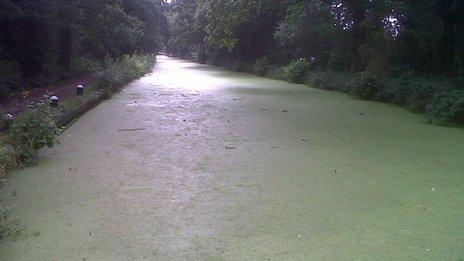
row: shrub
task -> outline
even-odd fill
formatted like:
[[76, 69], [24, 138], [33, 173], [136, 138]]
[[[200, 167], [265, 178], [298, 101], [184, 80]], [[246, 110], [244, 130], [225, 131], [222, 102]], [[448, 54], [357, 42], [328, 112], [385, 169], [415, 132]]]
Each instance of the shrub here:
[[7, 112], [4, 109], [0, 108], [0, 131], [3, 131], [7, 126], [7, 121], [6, 123], [4, 119], [3, 118], [3, 114], [4, 116]]
[[440, 124], [446, 124], [451, 122], [464, 123], [464, 90], [458, 90], [456, 89], [451, 91], [441, 92], [435, 95], [431, 101], [427, 106], [426, 111], [426, 117], [432, 122]]
[[16, 160], [14, 157], [14, 153], [10, 150], [9, 150], [7, 146], [1, 145], [0, 146], [0, 178], [4, 176], [5, 175], [7, 170], [12, 168], [16, 166], [17, 164]]
[[433, 98], [435, 94], [439, 93], [439, 88], [434, 84], [428, 81], [417, 81], [412, 83], [409, 90], [408, 95], [406, 99], [406, 108], [407, 108], [413, 111], [422, 112], [426, 111], [427, 104], [429, 104]]
[[142, 76], [150, 70], [155, 60], [155, 57], [151, 55], [142, 56], [136, 55], [124, 55], [119, 61], [115, 67], [118, 68], [120, 73], [121, 73], [124, 80], [129, 81], [137, 78]]
[[120, 60], [107, 61], [107, 65], [108, 69], [103, 72], [97, 77], [96, 84], [99, 88], [104, 89], [109, 94], [115, 91], [115, 89], [121, 86], [130, 81], [142, 76], [146, 73], [150, 71], [155, 61], [155, 57], [151, 55], [142, 56], [134, 55], [124, 55]]
[[283, 69], [281, 67], [274, 65], [270, 65], [265, 76], [270, 78], [275, 79], [283, 80]]
[[452, 85], [455, 87], [453, 88], [464, 89], [464, 73], [462, 73], [454, 77], [453, 81], [452, 79]]
[[407, 78], [399, 77], [401, 78], [396, 78], [388, 80], [385, 84], [383, 88], [379, 91], [377, 95], [376, 100], [384, 102], [396, 104], [401, 105], [405, 105], [406, 103], [407, 97], [411, 87], [411, 82]]
[[310, 63], [304, 59], [302, 57], [301, 59], [293, 61], [290, 64], [283, 68], [283, 78], [288, 81], [294, 83], [303, 83], [306, 77], [306, 75], [310, 68]]
[[193, 52], [192, 56], [194, 60], [201, 64], [205, 64], [207, 59], [207, 56], [204, 48], [200, 47], [194, 52]]
[[8, 133], [10, 142], [18, 154], [18, 160], [23, 163], [30, 164], [36, 155], [38, 150], [45, 146], [49, 147], [53, 147], [56, 141], [56, 138], [60, 131], [53, 120], [52, 113], [48, 107], [43, 107], [36, 111], [32, 111], [30, 110], [23, 113], [11, 126]]
[[269, 69], [269, 60], [265, 57], [257, 60], [253, 67], [253, 73], [258, 75], [261, 76], [265, 76]]
[[90, 58], [84, 57], [78, 57], [74, 59], [73, 59], [71, 63], [71, 74], [74, 76], [79, 76], [83, 75], [90, 74], [103, 70], [103, 67], [99, 61]]
[[[13, 61], [8, 61], [0, 59], [0, 101], [8, 98], [10, 94], [17, 90], [21, 86], [23, 81], [20, 71], [21, 71], [18, 63]], [[1, 46], [0, 49], [1, 51]]]
[[10, 87], [7, 86], [9, 85], [0, 82], [0, 101], [5, 100], [8, 98], [13, 91]]
[[121, 84], [122, 84], [122, 74], [118, 72], [118, 71], [114, 69], [110, 69], [105, 71], [98, 76], [96, 80], [96, 84], [98, 88], [112, 90], [117, 86]]
[[354, 97], [359, 99], [370, 100], [375, 100], [378, 96], [379, 92], [383, 90], [384, 86], [382, 82], [376, 77], [370, 74], [362, 72], [351, 80], [350, 85], [350, 94]]
[[349, 82], [351, 78], [351, 75], [346, 73], [330, 71], [317, 71], [319, 72], [310, 73], [307, 79], [309, 84], [321, 89], [329, 90], [333, 90], [343, 92], [348, 92], [350, 87]]
[[253, 65], [252, 63], [248, 63], [242, 62], [240, 63], [236, 63], [235, 65], [234, 71], [248, 73], [253, 73]]

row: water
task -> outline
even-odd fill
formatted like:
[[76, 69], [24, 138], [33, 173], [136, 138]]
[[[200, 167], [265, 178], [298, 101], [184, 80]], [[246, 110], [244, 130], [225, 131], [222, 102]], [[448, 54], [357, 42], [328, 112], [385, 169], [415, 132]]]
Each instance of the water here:
[[[272, 259], [385, 260], [407, 259], [458, 260], [464, 257], [464, 159], [464, 130], [425, 124], [421, 116], [390, 105], [354, 100], [346, 95], [223, 70], [217, 68], [161, 56], [153, 73], [131, 84], [120, 93], [85, 115], [60, 136], [61, 144], [54, 148], [42, 150], [40, 164], [36, 167], [14, 172], [9, 179], [9, 189], [18, 191], [17, 197], [3, 201], [15, 205], [11, 213], [28, 228], [17, 241], [6, 241], [0, 244], [0, 256], [5, 260], [113, 260], [143, 259], [236, 260]], [[137, 129], [121, 133], [120, 129]]]

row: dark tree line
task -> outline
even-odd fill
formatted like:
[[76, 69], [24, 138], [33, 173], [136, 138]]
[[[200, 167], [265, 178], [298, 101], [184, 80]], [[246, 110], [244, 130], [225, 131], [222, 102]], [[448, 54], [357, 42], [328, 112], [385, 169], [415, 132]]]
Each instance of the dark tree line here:
[[415, 1], [393, 0], [289, 0], [285, 1], [271, 0], [174, 0], [169, 7], [168, 18], [172, 35], [168, 45], [168, 51], [175, 55], [189, 57], [193, 54], [200, 60], [208, 59], [212, 62], [223, 59], [243, 63], [251, 63], [260, 58], [265, 57], [276, 63], [284, 64], [293, 59], [305, 58], [312, 61], [317, 68], [355, 72], [366, 70], [381, 74], [393, 74], [407, 71], [419, 74], [438, 74], [453, 76], [464, 73], [464, 0], [419, 0]]
[[168, 38], [167, 21], [163, 13], [166, 3], [161, 0], [1, 0], [0, 5], [0, 84], [3, 96], [11, 89], [26, 88], [92, 71], [92, 67], [96, 67], [110, 59], [117, 59], [120, 55], [138, 53], [143, 54], [158, 52], [164, 45]]

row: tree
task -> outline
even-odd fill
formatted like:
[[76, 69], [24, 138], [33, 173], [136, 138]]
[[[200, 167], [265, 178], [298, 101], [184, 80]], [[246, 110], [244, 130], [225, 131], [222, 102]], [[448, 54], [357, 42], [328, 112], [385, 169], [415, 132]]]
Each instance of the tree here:
[[49, 17], [55, 15], [54, 4], [48, 4], [46, 0], [28, 1], [17, 1], [5, 0], [0, 3], [0, 28], [3, 28], [0, 32], [0, 44], [1, 48], [0, 59], [8, 61], [16, 62], [19, 66], [23, 78], [30, 80], [39, 75], [42, 71], [47, 56], [50, 52], [50, 46], [53, 46], [52, 41], [53, 29]]
[[[164, 46], [162, 36], [169, 38], [166, 19], [160, 8], [167, 3], [157, 0], [2, 0], [0, 4], [0, 25], [2, 29], [0, 33], [0, 85], [5, 85], [20, 87], [42, 84], [64, 78], [72, 77], [71, 64], [75, 61], [81, 59], [87, 59], [93, 62], [102, 63], [106, 58], [118, 59], [122, 54], [143, 53], [156, 53]], [[15, 71], [19, 71], [21, 76], [11, 79]]]

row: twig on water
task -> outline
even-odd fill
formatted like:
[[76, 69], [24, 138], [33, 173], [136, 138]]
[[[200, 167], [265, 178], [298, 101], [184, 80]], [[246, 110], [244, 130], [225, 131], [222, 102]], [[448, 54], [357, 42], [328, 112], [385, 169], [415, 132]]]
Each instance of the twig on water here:
[[132, 129], [124, 129], [116, 130], [119, 132], [125, 132], [138, 131], [145, 130], [145, 128], [136, 128]]

